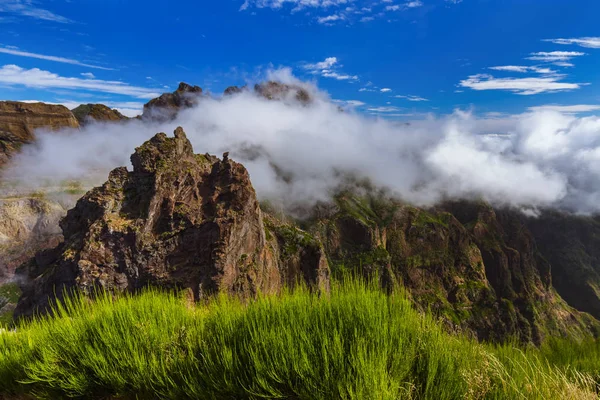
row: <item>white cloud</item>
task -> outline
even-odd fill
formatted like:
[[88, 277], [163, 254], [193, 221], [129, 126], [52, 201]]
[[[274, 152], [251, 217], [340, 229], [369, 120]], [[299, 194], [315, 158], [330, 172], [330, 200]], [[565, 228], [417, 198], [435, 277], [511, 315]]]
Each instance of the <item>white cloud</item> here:
[[[22, 51], [7, 47], [0, 47], [0, 53], [2, 53], [17, 56], [39, 59], [56, 62], [69, 64], [81, 66], [89, 68], [99, 69], [104, 70], [115, 70], [112, 68], [110, 68], [87, 64], [76, 60], [62, 57], [45, 55], [34, 53]], [[0, 0], [0, 5], [2, 4]]]
[[526, 58], [529, 60], [547, 62], [552, 63], [563, 62], [567, 62], [573, 59], [573, 58], [585, 55], [586, 53], [581, 52], [569, 51], [554, 51], [550, 52], [539, 52], [531, 53], [529, 57]]
[[415, 8], [423, 6], [423, 2], [419, 0], [414, 0], [416, 1], [412, 1], [405, 3], [405, 6], [408, 8]]
[[470, 75], [467, 79], [460, 81], [459, 86], [468, 88], [479, 91], [486, 90], [499, 90], [510, 91], [522, 95], [532, 95], [547, 92], [554, 92], [579, 89], [582, 84], [576, 83], [561, 82], [562, 76], [550, 76], [530, 78], [496, 78], [491, 75], [485, 74]]
[[360, 22], [369, 22], [374, 20], [375, 18], [371, 16], [365, 16], [360, 19]]
[[338, 80], [359, 80], [358, 76], [354, 75], [341, 74], [334, 71], [328, 70], [322, 70], [320, 74], [324, 77], [337, 79]]
[[109, 81], [94, 79], [86, 79], [71, 77], [64, 77], [54, 73], [36, 68], [29, 69], [25, 69], [15, 65], [4, 65], [0, 70], [0, 84], [11, 86], [17, 86], [22, 85], [27, 87], [47, 89], [63, 89], [80, 90], [109, 93], [130, 96], [142, 99], [148, 99], [156, 97], [161, 94], [152, 89], [134, 86], [118, 81]]
[[533, 72], [541, 74], [548, 75], [556, 74], [558, 72], [547, 67], [529, 66], [525, 66], [507, 65], [505, 66], [499, 66], [489, 67], [488, 69], [500, 71], [513, 72], [525, 73], [529, 72]]
[[368, 111], [376, 113], [388, 113], [400, 111], [401, 109], [397, 107], [393, 106], [381, 106], [379, 107], [373, 107], [367, 108], [367, 112]]
[[578, 45], [582, 47], [591, 48], [600, 48], [600, 37], [582, 37], [580, 38], [573, 38], [567, 39], [563, 38], [553, 39], [545, 39], [546, 42], [551, 42], [556, 44], [569, 45]]
[[359, 79], [359, 77], [355, 75], [350, 75], [338, 72], [334, 69], [339, 66], [337, 57], [328, 57], [323, 61], [315, 63], [310, 63], [303, 65], [303, 68], [316, 75], [320, 75], [327, 78], [331, 78], [339, 80], [349, 80], [354, 81]]
[[402, 7], [399, 5], [393, 5], [389, 6], [386, 6], [385, 9], [387, 11], [397, 11], [401, 9]]
[[71, 23], [72, 21], [65, 17], [56, 14], [48, 10], [40, 8], [35, 6], [35, 2], [32, 0], [0, 0], [0, 13], [4, 13], [33, 18], [35, 19], [63, 23]]
[[[600, 117], [579, 118], [547, 110], [506, 117], [479, 118], [469, 113], [457, 111], [448, 116], [431, 116], [410, 121], [410, 125], [385, 119], [408, 115], [394, 107], [370, 107], [380, 118], [366, 118], [357, 113], [342, 113], [317, 90], [312, 104], [303, 107], [258, 98], [249, 92], [219, 100], [207, 98], [194, 108], [182, 111], [174, 122], [151, 125], [136, 120], [106, 128], [101, 126], [90, 126], [74, 132], [37, 133], [38, 140], [35, 146], [26, 146], [3, 172], [6, 182], [15, 181], [22, 185], [40, 185], [40, 181], [58, 182], [68, 179], [82, 179], [89, 187], [104, 182], [109, 171], [119, 165], [129, 165], [129, 155], [154, 132], [172, 132], [177, 125], [184, 128], [197, 153], [221, 154], [230, 150], [231, 157], [247, 167], [259, 197], [292, 207], [318, 200], [327, 200], [330, 189], [340, 183], [340, 174], [348, 173], [371, 179], [374, 184], [385, 186], [409, 204], [431, 205], [444, 198], [481, 198], [495, 204], [522, 207], [561, 207], [583, 212], [600, 211]], [[285, 181], [278, 179], [278, 170], [290, 177]]]
[[95, 78], [95, 75], [92, 73], [81, 73], [81, 77], [82, 76], [86, 78], [93, 79]]
[[241, 10], [245, 10], [253, 6], [257, 8], [263, 8], [280, 9], [286, 5], [294, 6], [294, 10], [298, 11], [304, 8], [324, 8], [344, 6], [350, 3], [351, 0], [245, 0], [240, 9]]
[[595, 105], [581, 104], [579, 105], [546, 105], [530, 107], [529, 106], [528, 110], [533, 112], [542, 111], [552, 111], [564, 113], [569, 114], [586, 113], [587, 112], [600, 111], [600, 105]]
[[328, 69], [332, 67], [336, 64], [338, 63], [338, 61], [336, 57], [328, 57], [323, 61], [312, 64], [306, 64], [304, 67], [305, 69], [314, 70]]
[[344, 20], [344, 17], [342, 15], [338, 14], [335, 14], [331, 15], [323, 17], [319, 17], [317, 18], [317, 22], [321, 24], [329, 24], [332, 22], [343, 20]]
[[390, 92], [393, 90], [390, 88], [383, 88], [379, 90], [381, 91], [379, 92], [385, 93]]
[[395, 95], [394, 98], [405, 99], [409, 101], [416, 102], [430, 101], [427, 99], [419, 96], [407, 95]]

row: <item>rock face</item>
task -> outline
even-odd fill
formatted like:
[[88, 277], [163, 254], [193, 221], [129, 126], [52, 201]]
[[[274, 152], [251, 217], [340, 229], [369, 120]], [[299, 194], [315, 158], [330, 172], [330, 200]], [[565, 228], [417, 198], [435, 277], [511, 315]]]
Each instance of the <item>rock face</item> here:
[[129, 172], [123, 167], [113, 170], [105, 184], [88, 192], [60, 223], [65, 241], [55, 249], [38, 254], [21, 272], [35, 277], [24, 292], [15, 314], [21, 316], [45, 310], [55, 291], [60, 298], [65, 288], [75, 288], [88, 294], [96, 287], [118, 291], [136, 291], [148, 285], [187, 288], [197, 301], [210, 293], [225, 292], [251, 296], [259, 292], [277, 292], [283, 285], [303, 281], [314, 287], [328, 288], [329, 271], [325, 255], [320, 245], [301, 236], [302, 232], [273, 225], [266, 232], [261, 211], [247, 171], [243, 166], [229, 159], [226, 153], [222, 161], [211, 155], [195, 155], [183, 130], [178, 128], [173, 139], [161, 132], [137, 149], [131, 158], [133, 171]]
[[569, 304], [578, 309], [589, 313], [600, 320], [600, 216], [578, 216], [555, 211], [546, 211], [536, 218], [523, 218], [524, 222], [535, 238], [540, 251], [552, 267], [553, 284], [557, 291]]
[[172, 93], [166, 93], [157, 98], [151, 100], [146, 104], [144, 106], [144, 110], [142, 115], [142, 119], [149, 120], [162, 121], [160, 122], [171, 120], [175, 118], [180, 109], [189, 108], [195, 106], [203, 92], [201, 87], [188, 85], [187, 83], [179, 83], [178, 89]]
[[353, 271], [365, 276], [377, 272], [383, 286], [391, 288], [398, 284], [406, 288], [417, 305], [425, 310], [429, 309], [443, 318], [453, 329], [471, 333], [480, 340], [502, 341], [512, 337], [525, 342], [540, 343], [547, 336], [583, 337], [597, 333], [600, 324], [590, 316], [579, 312], [569, 306], [554, 290], [550, 273], [550, 266], [537, 249], [532, 235], [522, 223], [518, 211], [494, 211], [489, 205], [467, 202], [449, 203], [435, 210], [425, 210], [376, 196], [358, 196], [351, 192], [344, 192], [336, 197], [336, 208], [313, 218], [307, 229], [322, 241], [331, 262], [333, 274]]
[[78, 128], [79, 124], [77, 120], [67, 108], [61, 105], [53, 105], [41, 103], [25, 103], [9, 101], [0, 101], [0, 166], [6, 163], [14, 154], [18, 152], [22, 145], [35, 141], [35, 130], [41, 128], [55, 130], [68, 127], [73, 128]]
[[312, 98], [306, 89], [296, 85], [290, 85], [272, 81], [269, 81], [258, 84], [256, 84], [254, 88], [256, 94], [270, 100], [288, 100], [293, 99], [305, 105], [312, 102]]
[[83, 126], [92, 122], [116, 122], [130, 119], [129, 118], [121, 114], [118, 110], [110, 108], [102, 104], [83, 104], [72, 110], [73, 115], [75, 116], [81, 126]]

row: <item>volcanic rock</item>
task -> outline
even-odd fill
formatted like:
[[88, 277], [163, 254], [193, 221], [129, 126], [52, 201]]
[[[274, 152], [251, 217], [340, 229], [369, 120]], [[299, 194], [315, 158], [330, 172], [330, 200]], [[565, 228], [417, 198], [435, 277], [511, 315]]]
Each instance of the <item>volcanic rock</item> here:
[[311, 103], [312, 99], [309, 93], [306, 89], [296, 85], [290, 85], [273, 81], [269, 81], [258, 84], [256, 84], [254, 88], [256, 94], [270, 100], [295, 100], [304, 105]]
[[121, 166], [111, 172], [105, 184], [88, 192], [60, 223], [65, 241], [54, 249], [40, 253], [20, 271], [34, 279], [26, 286], [16, 311], [17, 316], [29, 315], [37, 310], [45, 311], [55, 295], [62, 297], [65, 290], [74, 289], [91, 295], [97, 287], [113, 291], [136, 291], [150, 285], [168, 288], [186, 288], [196, 301], [216, 292], [234, 293], [244, 297], [279, 291], [285, 285], [305, 282], [311, 287], [327, 289], [329, 281], [329, 270], [324, 252], [319, 243], [300, 230], [280, 224], [271, 224], [266, 231], [261, 211], [247, 171], [243, 166], [227, 158], [220, 160], [212, 155], [196, 155], [183, 130], [178, 128], [173, 139], [161, 132], [139, 147], [131, 157], [133, 172]]
[[463, 202], [449, 203], [434, 209], [417, 208], [377, 194], [362, 196], [351, 190], [336, 195], [337, 210], [324, 210], [321, 205], [307, 229], [323, 242], [334, 275], [352, 272], [367, 276], [378, 276], [383, 286], [391, 290], [398, 284], [407, 289], [419, 309], [432, 311], [446, 322], [451, 329], [470, 334], [481, 340], [498, 341], [517, 338], [523, 342], [540, 343], [548, 336], [564, 336], [580, 338], [597, 334], [600, 324], [589, 315], [573, 309], [554, 290], [548, 263], [537, 249], [533, 236], [521, 222], [518, 211], [496, 210], [484, 203]]
[[83, 104], [72, 110], [73, 115], [77, 118], [78, 122], [82, 126], [94, 121], [99, 122], [112, 122], [128, 120], [129, 118], [121, 114], [118, 110], [110, 108], [102, 104]]
[[79, 124], [77, 120], [67, 108], [61, 105], [55, 105], [40, 103], [26, 103], [10, 101], [0, 101], [0, 167], [4, 164], [15, 154], [19, 151], [22, 145], [35, 141], [35, 130], [40, 129], [57, 130], [63, 128], [78, 128]]
[[157, 98], [150, 100], [144, 107], [142, 119], [162, 122], [171, 120], [175, 118], [178, 112], [182, 109], [189, 108], [195, 106], [203, 92], [202, 88], [181, 82], [177, 90], [172, 93], [166, 93]]

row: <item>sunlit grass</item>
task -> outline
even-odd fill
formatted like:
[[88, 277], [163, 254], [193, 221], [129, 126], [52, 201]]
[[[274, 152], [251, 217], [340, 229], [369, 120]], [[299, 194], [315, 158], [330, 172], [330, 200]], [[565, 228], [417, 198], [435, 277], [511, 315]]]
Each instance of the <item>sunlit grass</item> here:
[[[205, 304], [193, 305], [174, 294], [151, 290], [134, 297], [101, 295], [94, 301], [75, 297], [56, 311], [56, 317], [39, 319], [18, 327], [16, 332], [0, 332], [0, 394], [11, 396], [27, 393], [42, 398], [81, 397], [86, 398], [311, 399], [520, 399], [576, 399], [597, 398], [594, 377], [599, 377], [598, 351], [589, 362], [581, 360], [587, 355], [575, 346], [564, 353], [551, 348], [519, 350], [512, 346], [495, 347], [479, 344], [464, 337], [450, 335], [432, 318], [415, 311], [403, 293], [385, 294], [372, 285], [349, 281], [334, 285], [329, 295], [312, 294], [304, 288], [278, 296], [262, 297], [246, 304], [233, 297], [221, 296]], [[599, 346], [591, 342], [582, 346]]]

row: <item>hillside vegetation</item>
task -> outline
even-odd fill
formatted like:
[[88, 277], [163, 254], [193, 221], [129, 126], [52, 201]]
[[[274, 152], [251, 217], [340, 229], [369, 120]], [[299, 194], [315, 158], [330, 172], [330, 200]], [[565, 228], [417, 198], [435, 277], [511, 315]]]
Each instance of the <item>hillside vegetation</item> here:
[[600, 346], [595, 342], [548, 341], [542, 348], [518, 348], [512, 345], [494, 346], [481, 344], [462, 336], [447, 334], [433, 316], [417, 312], [401, 289], [388, 294], [371, 285], [352, 280], [333, 284], [329, 294], [300, 289], [278, 295], [262, 296], [248, 303], [226, 294], [196, 305], [186, 296], [150, 289], [137, 296], [98, 294], [95, 300], [74, 296], [54, 310], [54, 315], [36, 319], [0, 333], [0, 397], [83, 398], [323, 399], [595, 399], [600, 375]]

